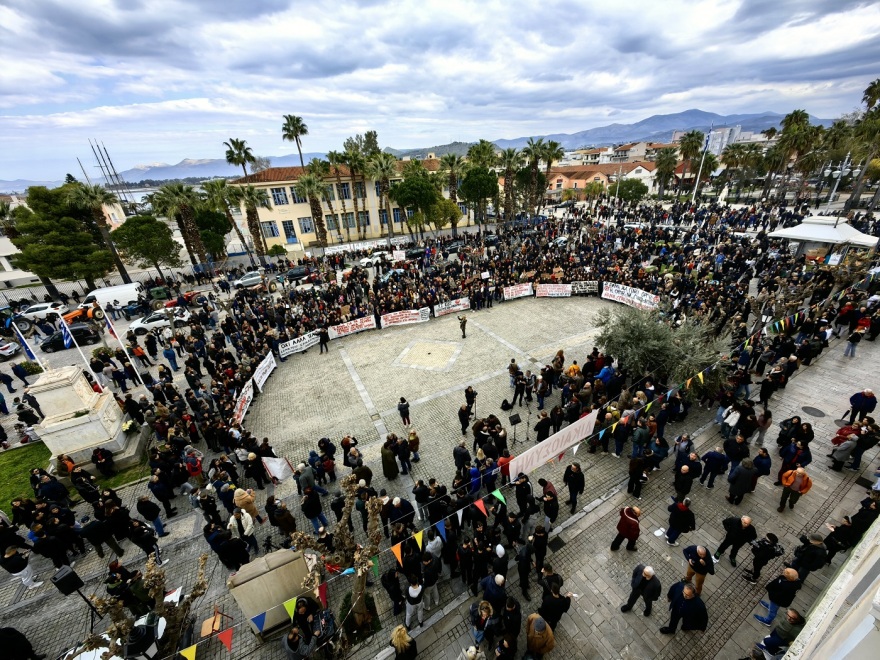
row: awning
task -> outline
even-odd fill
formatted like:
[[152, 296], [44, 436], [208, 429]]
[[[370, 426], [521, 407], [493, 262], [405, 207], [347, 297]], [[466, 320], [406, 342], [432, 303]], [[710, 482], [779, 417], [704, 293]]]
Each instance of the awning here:
[[768, 235], [772, 238], [782, 238], [790, 240], [822, 243], [834, 245], [847, 244], [867, 248], [874, 248], [878, 242], [878, 238], [861, 232], [849, 225], [845, 219], [840, 219], [830, 216], [808, 216], [799, 225], [776, 230]]

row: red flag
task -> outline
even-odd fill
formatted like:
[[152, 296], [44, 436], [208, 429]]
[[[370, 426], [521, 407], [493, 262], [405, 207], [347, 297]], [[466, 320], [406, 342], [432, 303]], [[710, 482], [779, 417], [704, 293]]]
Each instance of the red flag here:
[[218, 633], [217, 637], [226, 647], [229, 652], [233, 651], [232, 650], [232, 646], [233, 628], [228, 628]]
[[318, 588], [319, 596], [322, 602], [324, 609], [328, 608], [327, 607], [327, 583], [325, 582], [320, 584]]
[[483, 499], [477, 499], [474, 503], [475, 506], [482, 512], [484, 516], [488, 518], [488, 515], [484, 504], [482, 500]]

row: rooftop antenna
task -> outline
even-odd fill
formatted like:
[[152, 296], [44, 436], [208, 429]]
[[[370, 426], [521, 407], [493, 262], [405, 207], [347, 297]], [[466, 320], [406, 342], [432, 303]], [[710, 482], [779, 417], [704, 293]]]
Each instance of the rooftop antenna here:
[[105, 166], [102, 160], [101, 156], [97, 150], [91, 139], [89, 139], [89, 144], [95, 158], [98, 164], [97, 167], [99, 168], [104, 179], [104, 184], [109, 185], [112, 183], [110, 179], [109, 174], [106, 170]]
[[79, 163], [82, 172], [88, 184], [91, 185], [91, 181], [82, 163], [78, 157], [77, 156], [78, 165]]
[[127, 202], [132, 205], [134, 204], [134, 196], [128, 184], [121, 176], [116, 169], [103, 142], [101, 142], [101, 147], [105, 155], [113, 176], [120, 188]]

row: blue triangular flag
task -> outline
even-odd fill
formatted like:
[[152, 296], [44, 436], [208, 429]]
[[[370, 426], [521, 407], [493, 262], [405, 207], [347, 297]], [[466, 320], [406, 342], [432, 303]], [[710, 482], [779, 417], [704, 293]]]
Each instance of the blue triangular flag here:
[[602, 429], [599, 434], [599, 438], [601, 441], [601, 439], [605, 433], [607, 429]]
[[445, 521], [441, 519], [436, 523], [436, 527], [443, 541], [446, 542], [446, 538]]
[[251, 621], [254, 623], [258, 630], [258, 632], [262, 632], [265, 624], [266, 614], [265, 612], [251, 618]]

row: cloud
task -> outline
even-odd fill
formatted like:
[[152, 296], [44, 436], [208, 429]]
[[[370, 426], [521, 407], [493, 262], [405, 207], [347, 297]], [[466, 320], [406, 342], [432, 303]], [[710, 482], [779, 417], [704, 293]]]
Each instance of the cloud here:
[[123, 169], [136, 163], [222, 156], [221, 142], [231, 136], [246, 138], [256, 153], [271, 155], [291, 152], [280, 136], [282, 114], [303, 115], [311, 130], [305, 145], [310, 152], [338, 149], [346, 136], [375, 127], [383, 146], [424, 146], [448, 141], [579, 131], [612, 121], [627, 122], [695, 107], [724, 114], [804, 107], [815, 116], [832, 117], [857, 105], [880, 60], [880, 7], [877, 3], [840, 0], [671, 0], [659, 4], [630, 0], [600, 3], [446, 0], [442, 2], [341, 0], [330, 5], [277, 0], [247, 3], [236, 0], [6, 0], [0, 8], [0, 58], [11, 65], [0, 68], [0, 178], [54, 178], [75, 166], [75, 156], [88, 155], [87, 137], [100, 136]]

